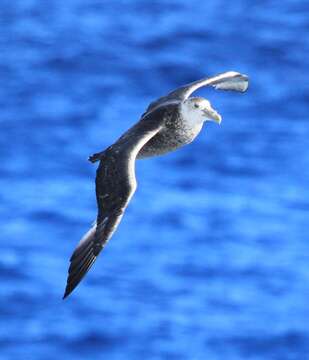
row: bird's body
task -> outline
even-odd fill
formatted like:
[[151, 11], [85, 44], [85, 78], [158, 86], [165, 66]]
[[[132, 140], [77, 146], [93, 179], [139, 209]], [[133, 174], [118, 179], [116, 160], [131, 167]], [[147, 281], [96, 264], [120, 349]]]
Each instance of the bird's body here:
[[164, 125], [162, 129], [144, 145], [138, 154], [136, 158], [142, 158], [160, 155], [176, 150], [176, 149], [193, 141], [200, 131], [203, 125], [202, 121], [195, 122], [190, 122], [190, 119], [186, 117], [181, 110], [181, 106], [180, 102], [175, 104], [165, 105], [162, 112], [161, 107], [153, 112], [161, 112], [164, 119]]
[[174, 91], [150, 104], [146, 111], [135, 125], [127, 131], [112, 145], [102, 152], [93, 155], [88, 159], [93, 162], [100, 161], [96, 178], [96, 194], [98, 206], [98, 216], [95, 224], [82, 239], [72, 255], [67, 285], [64, 297], [68, 296], [75, 288], [92, 265], [100, 252], [115, 231], [132, 196], [137, 186], [135, 175], [135, 159], [144, 158], [165, 154], [191, 142], [197, 136], [206, 120], [212, 120], [220, 123], [221, 117], [211, 106], [207, 100], [199, 97], [192, 98], [188, 97], [200, 87], [209, 85], [219, 89], [241, 91], [246, 91], [248, 84], [248, 77], [235, 72], [227, 72], [211, 78], [203, 79], [179, 88]]

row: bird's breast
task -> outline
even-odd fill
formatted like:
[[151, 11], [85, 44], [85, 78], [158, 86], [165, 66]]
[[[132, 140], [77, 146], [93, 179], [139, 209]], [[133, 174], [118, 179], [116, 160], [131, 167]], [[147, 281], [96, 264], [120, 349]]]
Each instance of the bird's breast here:
[[178, 112], [177, 116], [172, 116], [166, 120], [164, 128], [156, 135], [148, 141], [140, 151], [137, 158], [142, 158], [155, 156], [162, 155], [169, 152], [173, 151], [184, 145], [191, 143], [201, 130], [203, 123], [192, 123], [187, 121], [181, 117]]

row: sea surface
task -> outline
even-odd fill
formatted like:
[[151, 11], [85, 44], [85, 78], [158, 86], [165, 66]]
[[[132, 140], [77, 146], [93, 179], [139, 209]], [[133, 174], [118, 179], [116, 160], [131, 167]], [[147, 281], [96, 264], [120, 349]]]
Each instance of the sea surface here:
[[[0, 12], [0, 199], [0, 360], [83, 360], [87, 359], [136, 360], [304, 360], [309, 359], [309, 121], [309, 1], [180, 0], [176, 1], [22, 0], [2, 0]], [[166, 156], [137, 162], [138, 189], [117, 231], [85, 279], [68, 299], [62, 300], [70, 255], [81, 237], [96, 217], [94, 181], [96, 166], [86, 161], [89, 154], [104, 149], [138, 120], [150, 101], [185, 83], [228, 70], [234, 70], [250, 75], [250, 89], [244, 94], [203, 89], [197, 93], [209, 99], [223, 117], [221, 126], [208, 122], [194, 143]]]

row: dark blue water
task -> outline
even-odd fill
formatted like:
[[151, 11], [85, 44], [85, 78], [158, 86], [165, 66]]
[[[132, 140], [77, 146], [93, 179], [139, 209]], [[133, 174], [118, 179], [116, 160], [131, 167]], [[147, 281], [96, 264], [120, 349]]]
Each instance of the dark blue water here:
[[[308, 227], [309, 205], [309, 123], [308, 114], [309, 92], [309, 6], [307, 1], [162, 1], [121, 1], [69, 0], [63, 1], [5, 0], [1, 2], [0, 43], [0, 220], [2, 237], [0, 263], [0, 359], [160, 359], [227, 360], [250, 359], [309, 360], [309, 250]], [[208, 123], [194, 143], [168, 156], [137, 162], [139, 187], [118, 230], [85, 280], [66, 302], [61, 300], [65, 284], [69, 257], [77, 242], [96, 216], [94, 188], [95, 166], [86, 161], [89, 154], [103, 149], [137, 120], [150, 101], [187, 82], [227, 70], [234, 70], [249, 74], [251, 81], [247, 94], [227, 93], [205, 89], [199, 94], [208, 98], [223, 116], [222, 126]]]

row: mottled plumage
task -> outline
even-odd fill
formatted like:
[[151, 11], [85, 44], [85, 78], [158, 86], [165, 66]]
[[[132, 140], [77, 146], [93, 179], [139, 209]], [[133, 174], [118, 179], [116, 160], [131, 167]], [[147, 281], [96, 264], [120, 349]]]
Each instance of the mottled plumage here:
[[139, 122], [126, 132], [112, 145], [102, 152], [94, 154], [88, 159], [92, 162], [100, 161], [97, 171], [96, 180], [96, 193], [98, 212], [96, 223], [84, 236], [71, 256], [68, 278], [64, 298], [72, 292], [93, 264], [102, 249], [115, 231], [136, 188], [135, 167], [135, 158], [142, 158], [164, 154], [191, 142], [200, 131], [205, 120], [221, 121], [221, 116], [213, 109], [208, 101], [202, 98], [188, 98], [194, 91], [203, 86], [212, 86], [219, 89], [245, 92], [248, 86], [248, 77], [235, 72], [228, 72], [210, 78], [206, 78], [181, 87], [151, 103], [141, 118]]

